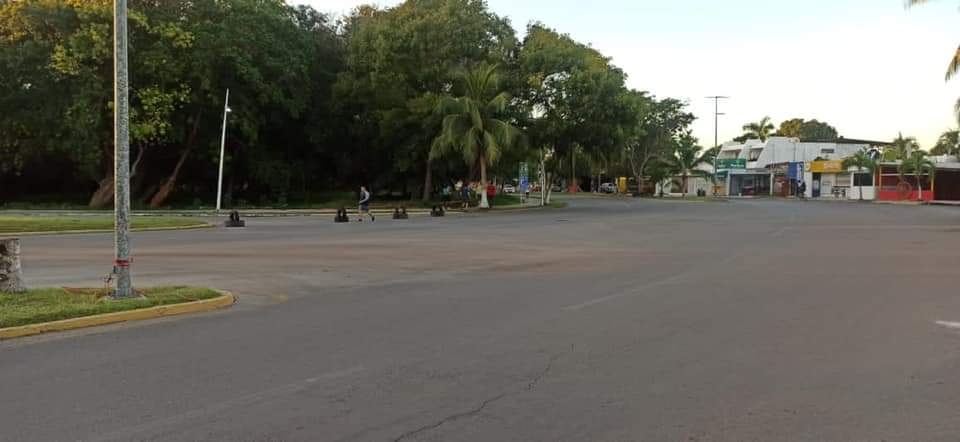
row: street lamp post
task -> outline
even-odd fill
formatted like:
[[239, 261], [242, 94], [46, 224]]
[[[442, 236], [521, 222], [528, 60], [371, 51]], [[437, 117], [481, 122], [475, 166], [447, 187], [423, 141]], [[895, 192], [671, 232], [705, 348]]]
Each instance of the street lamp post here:
[[129, 156], [129, 98], [127, 32], [127, 0], [114, 0], [114, 132], [115, 162], [114, 181], [115, 239], [115, 251], [114, 272], [116, 279], [116, 289], [112, 296], [117, 299], [135, 296], [132, 287], [130, 268], [129, 218], [130, 202], [129, 187], [130, 183], [129, 176], [130, 171]]
[[225, 141], [227, 121], [228, 114], [232, 111], [229, 106], [229, 89], [227, 89], [225, 99], [223, 115], [221, 142], [220, 150], [219, 167], [217, 191], [216, 208], [218, 212], [221, 210], [222, 191], [223, 171], [225, 154]]

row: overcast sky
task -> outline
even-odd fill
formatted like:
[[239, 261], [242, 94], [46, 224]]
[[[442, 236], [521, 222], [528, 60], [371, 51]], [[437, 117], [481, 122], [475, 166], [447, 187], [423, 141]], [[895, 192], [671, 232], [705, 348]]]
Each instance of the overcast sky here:
[[[693, 128], [704, 146], [713, 144], [713, 103], [703, 97], [711, 95], [732, 96], [722, 107], [719, 128], [721, 142], [740, 134], [742, 124], [770, 115], [776, 122], [793, 117], [815, 118], [832, 123], [844, 137], [889, 140], [899, 132], [917, 137], [928, 150], [942, 131], [957, 125], [951, 109], [960, 95], [960, 78], [947, 84], [942, 77], [947, 63], [960, 42], [958, 1], [946, 0], [907, 10], [902, 0], [819, 0], [797, 1], [771, 0], [488, 0], [489, 7], [499, 15], [508, 17], [520, 33], [531, 20], [538, 20], [600, 50], [628, 73], [630, 87], [688, 100], [698, 119]], [[329, 13], [343, 14], [359, 4], [396, 5], [397, 0], [293, 0]]]

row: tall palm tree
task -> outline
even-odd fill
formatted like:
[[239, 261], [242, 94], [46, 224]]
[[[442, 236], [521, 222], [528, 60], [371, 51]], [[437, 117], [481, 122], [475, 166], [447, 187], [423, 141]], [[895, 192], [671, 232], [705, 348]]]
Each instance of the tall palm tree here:
[[923, 201], [922, 186], [920, 180], [920, 176], [924, 174], [928, 174], [931, 187], [934, 181], [935, 165], [927, 156], [926, 152], [918, 150], [911, 153], [900, 165], [899, 172], [901, 176], [912, 173], [914, 176], [918, 191], [918, 200]]
[[[949, 81], [960, 72], [960, 47], [954, 52], [954, 53], [947, 67], [945, 74], [945, 81]], [[924, 4], [930, 0], [907, 0], [907, 5], [912, 6]], [[954, 111], [960, 119], [960, 100], [959, 98], [955, 104]]]
[[688, 185], [688, 180], [690, 176], [698, 176], [709, 177], [710, 174], [696, 168], [702, 164], [708, 164], [712, 162], [717, 150], [716, 148], [712, 148], [705, 151], [701, 152], [702, 148], [697, 143], [697, 139], [688, 133], [681, 135], [677, 146], [674, 157], [669, 160], [675, 172], [681, 175], [682, 198], [686, 196]]
[[904, 137], [902, 133], [898, 133], [898, 137], [889, 145], [885, 148], [882, 156], [884, 161], [890, 161], [905, 160], [915, 151], [919, 151], [919, 145], [914, 137]]
[[748, 139], [757, 139], [764, 141], [774, 132], [775, 128], [769, 116], [765, 116], [758, 122], [754, 122], [743, 125], [744, 134], [742, 135]]
[[510, 94], [499, 89], [499, 75], [497, 66], [481, 65], [480, 67], [461, 73], [463, 92], [459, 97], [445, 97], [440, 103], [441, 111], [445, 116], [442, 122], [441, 131], [431, 148], [431, 156], [435, 158], [455, 150], [463, 155], [464, 160], [470, 165], [479, 164], [481, 179], [481, 208], [489, 208], [485, 189], [487, 185], [487, 168], [498, 160], [504, 150], [513, 147], [520, 135], [520, 131], [504, 119], [500, 119], [510, 102]]
[[[949, 81], [953, 77], [960, 71], [960, 46], [957, 50], [953, 55], [953, 56], [948, 65], [945, 75], [945, 80]], [[908, 6], [913, 6], [923, 4], [928, 2], [930, 0], [908, 0]]]
[[[875, 161], [864, 151], [860, 151], [854, 155], [843, 160], [842, 167], [845, 171], [846, 170], [852, 167], [856, 167], [858, 173], [866, 170], [873, 174], [877, 165]], [[861, 181], [859, 185], [859, 200], [863, 202], [863, 186]]]

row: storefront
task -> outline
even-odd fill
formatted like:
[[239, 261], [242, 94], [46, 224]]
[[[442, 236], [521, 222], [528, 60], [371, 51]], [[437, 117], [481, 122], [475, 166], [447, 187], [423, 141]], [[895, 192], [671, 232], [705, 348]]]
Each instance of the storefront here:
[[733, 196], [747, 196], [770, 195], [772, 188], [772, 173], [764, 168], [763, 170], [730, 170], [727, 185], [728, 195]]
[[899, 164], [893, 163], [885, 163], [878, 165], [876, 177], [877, 193], [877, 199], [883, 201], [929, 201], [935, 198], [934, 186], [939, 172], [935, 173], [933, 183], [927, 174], [920, 175], [919, 179], [914, 174], [900, 175]]

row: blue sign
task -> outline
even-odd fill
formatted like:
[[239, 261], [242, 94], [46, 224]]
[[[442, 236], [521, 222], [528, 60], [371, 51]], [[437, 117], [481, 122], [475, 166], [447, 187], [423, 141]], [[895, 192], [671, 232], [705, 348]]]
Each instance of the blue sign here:
[[527, 193], [528, 181], [528, 168], [526, 162], [522, 162], [520, 165], [519, 181], [520, 183], [520, 193]]
[[788, 179], [795, 180], [799, 181], [803, 179], [804, 167], [804, 162], [789, 162]]

